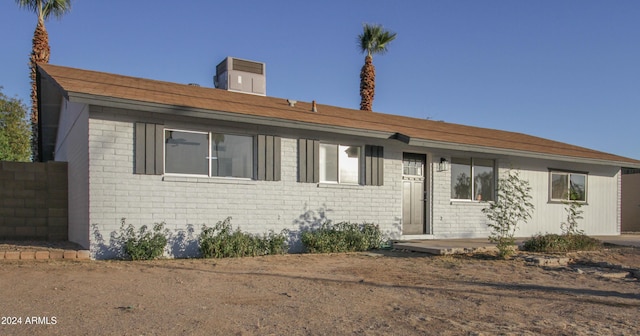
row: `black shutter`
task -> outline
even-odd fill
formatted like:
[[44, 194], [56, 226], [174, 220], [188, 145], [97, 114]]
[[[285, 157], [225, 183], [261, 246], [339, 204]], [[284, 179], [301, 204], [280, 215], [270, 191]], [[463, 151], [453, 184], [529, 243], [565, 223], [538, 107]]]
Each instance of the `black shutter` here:
[[379, 186], [383, 185], [384, 175], [384, 155], [382, 146], [365, 145], [365, 175], [364, 184], [367, 185]]
[[164, 126], [159, 124], [143, 123], [139, 122], [135, 124], [135, 174], [158, 175], [163, 175], [163, 143], [164, 139], [163, 132]]
[[257, 180], [274, 181], [281, 181], [281, 138], [276, 136], [258, 135], [257, 138]]
[[319, 182], [319, 140], [299, 139], [298, 142], [298, 162], [299, 176], [298, 181], [305, 183], [315, 183]]

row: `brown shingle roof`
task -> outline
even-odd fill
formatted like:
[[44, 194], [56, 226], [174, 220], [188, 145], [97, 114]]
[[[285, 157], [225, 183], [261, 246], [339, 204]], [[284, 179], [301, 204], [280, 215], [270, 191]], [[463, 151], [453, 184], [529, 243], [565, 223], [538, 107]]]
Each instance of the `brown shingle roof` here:
[[39, 67], [67, 93], [78, 93], [136, 101], [226, 112], [320, 125], [335, 126], [363, 130], [398, 133], [417, 139], [463, 145], [468, 145], [552, 155], [626, 163], [635, 166], [640, 165], [640, 161], [624, 157], [524, 134], [386, 114], [349, 109], [326, 105], [318, 105], [318, 113], [311, 112], [311, 103], [300, 102], [294, 107], [289, 106], [286, 99], [260, 96], [166, 82], [45, 64]]

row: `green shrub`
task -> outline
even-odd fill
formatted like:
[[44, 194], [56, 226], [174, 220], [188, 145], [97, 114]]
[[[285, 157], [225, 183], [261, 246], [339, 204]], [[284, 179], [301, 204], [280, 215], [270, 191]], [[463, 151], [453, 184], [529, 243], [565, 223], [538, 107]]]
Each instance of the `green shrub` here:
[[530, 239], [524, 242], [523, 247], [524, 250], [534, 252], [559, 252], [578, 251], [595, 250], [600, 248], [602, 244], [599, 240], [582, 234], [564, 234], [560, 235], [556, 234], [539, 234], [534, 236]]
[[561, 223], [561, 229], [563, 234], [568, 235], [580, 235], [584, 233], [584, 231], [578, 229], [578, 220], [583, 219], [582, 215], [584, 211], [581, 210], [582, 204], [578, 202], [574, 201], [569, 202], [565, 201], [564, 203], [565, 207], [565, 212], [567, 212], [567, 221]]
[[286, 253], [288, 249], [287, 238], [288, 231], [284, 229], [281, 233], [277, 234], [272, 231], [261, 236], [243, 232], [239, 229], [233, 230], [230, 216], [223, 221], [219, 221], [215, 226], [211, 227], [204, 226], [198, 240], [200, 251], [203, 257], [208, 258], [242, 257], [249, 256], [255, 256]]
[[124, 252], [131, 260], [150, 260], [155, 259], [163, 255], [165, 246], [167, 245], [167, 230], [163, 230], [165, 223], [155, 223], [152, 230], [148, 231], [147, 225], [141, 226], [137, 232], [134, 227], [134, 226], [130, 224], [125, 227], [125, 218], [122, 218], [121, 221], [120, 238], [123, 244]]
[[514, 253], [514, 236], [520, 221], [525, 225], [530, 218], [535, 206], [531, 203], [532, 197], [530, 194], [531, 188], [528, 181], [520, 178], [518, 171], [513, 170], [509, 170], [498, 180], [497, 195], [496, 200], [489, 202], [489, 206], [482, 209], [482, 211], [490, 221], [488, 224], [490, 230], [489, 240], [496, 244], [500, 258], [505, 258]]
[[335, 224], [326, 223], [316, 230], [310, 230], [302, 233], [301, 240], [308, 252], [313, 253], [347, 252], [358, 251], [364, 251], [380, 247], [382, 240], [381, 232], [378, 226], [371, 223], [355, 224], [347, 222], [343, 222]]

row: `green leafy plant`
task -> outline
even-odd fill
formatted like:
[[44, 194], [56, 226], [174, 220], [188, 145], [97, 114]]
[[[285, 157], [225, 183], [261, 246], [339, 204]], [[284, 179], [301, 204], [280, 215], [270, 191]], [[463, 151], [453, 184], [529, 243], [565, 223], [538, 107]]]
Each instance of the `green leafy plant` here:
[[356, 223], [343, 222], [335, 224], [329, 222], [321, 225], [319, 229], [304, 231], [301, 236], [302, 242], [308, 252], [313, 253], [322, 253], [341, 252], [364, 251], [380, 247], [382, 243], [382, 235], [379, 226], [371, 223], [355, 224]]
[[489, 202], [489, 207], [481, 209], [491, 222], [488, 225], [491, 230], [489, 237], [490, 241], [496, 243], [500, 257], [505, 258], [514, 253], [514, 236], [520, 222], [525, 223], [531, 218], [534, 206], [531, 202], [532, 196], [530, 195], [531, 189], [528, 181], [521, 179], [518, 171], [512, 170], [508, 170], [498, 182], [497, 193], [497, 200]]
[[18, 99], [5, 96], [2, 92], [2, 88], [0, 85], [0, 161], [20, 161], [24, 162], [29, 161], [31, 153], [30, 148], [30, 129], [27, 120], [27, 107]]
[[155, 259], [163, 255], [167, 240], [168, 230], [164, 230], [164, 222], [154, 224], [152, 230], [148, 230], [147, 225], [143, 225], [137, 231], [132, 224], [126, 225], [125, 218], [121, 218], [121, 233], [120, 238], [123, 244], [124, 252], [127, 256], [133, 260], [150, 260]]
[[582, 230], [577, 229], [579, 219], [583, 219], [582, 214], [583, 214], [582, 205], [581, 203], [573, 201], [574, 202], [564, 202], [565, 206], [565, 212], [567, 212], [567, 218], [566, 222], [561, 222], [561, 229], [564, 235], [568, 235], [585, 234]]
[[583, 211], [581, 208], [582, 204], [574, 201], [564, 202], [567, 215], [566, 221], [561, 223], [562, 234], [544, 234], [546, 235], [539, 234], [524, 242], [523, 249], [534, 252], [559, 252], [580, 251], [595, 250], [601, 248], [602, 242], [594, 238], [586, 236], [583, 231], [578, 229], [578, 220], [582, 218]]
[[534, 252], [543, 252], [547, 253], [554, 252], [585, 251], [592, 250], [596, 250], [602, 247], [602, 242], [594, 238], [581, 234], [564, 234], [560, 235], [556, 234], [539, 234], [534, 236], [530, 239], [524, 242], [523, 247], [524, 250]]
[[226, 219], [217, 223], [212, 227], [203, 226], [198, 242], [200, 251], [203, 257], [210, 258], [240, 257], [279, 254], [283, 254], [287, 252], [288, 248], [287, 239], [288, 231], [284, 230], [279, 233], [271, 231], [267, 234], [259, 235], [254, 235], [244, 232], [239, 229], [233, 230], [231, 223], [231, 217], [227, 217]]

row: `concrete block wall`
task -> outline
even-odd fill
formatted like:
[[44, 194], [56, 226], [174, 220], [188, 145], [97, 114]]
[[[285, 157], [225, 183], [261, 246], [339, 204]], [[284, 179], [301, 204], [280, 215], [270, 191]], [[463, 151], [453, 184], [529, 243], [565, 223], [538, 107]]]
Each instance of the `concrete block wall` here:
[[[373, 222], [379, 225], [384, 232], [398, 236], [401, 216], [401, 160], [385, 160], [385, 177], [384, 186], [339, 185], [297, 182], [297, 138], [282, 137], [281, 181], [259, 181], [240, 179], [147, 175], [134, 175], [134, 122], [140, 118], [138, 112], [121, 110], [114, 114], [94, 109], [89, 120], [89, 161], [91, 248], [95, 258], [112, 258], [114, 250], [110, 240], [111, 235], [119, 231], [121, 218], [126, 218], [126, 223], [137, 227], [165, 221], [180, 246], [169, 248], [168, 255], [181, 257], [198, 250], [193, 241], [201, 231], [202, 225], [212, 226], [231, 215], [232, 225], [245, 231], [258, 234], [285, 229], [291, 230], [293, 237], [303, 227], [327, 219], [334, 221]], [[385, 147], [385, 157], [401, 157], [401, 153], [391, 153]], [[171, 122], [165, 122], [166, 127], [172, 127]]]
[[14, 240], [68, 240], [68, 219], [67, 162], [48, 162], [44, 163], [34, 162], [0, 162], [0, 239]]

